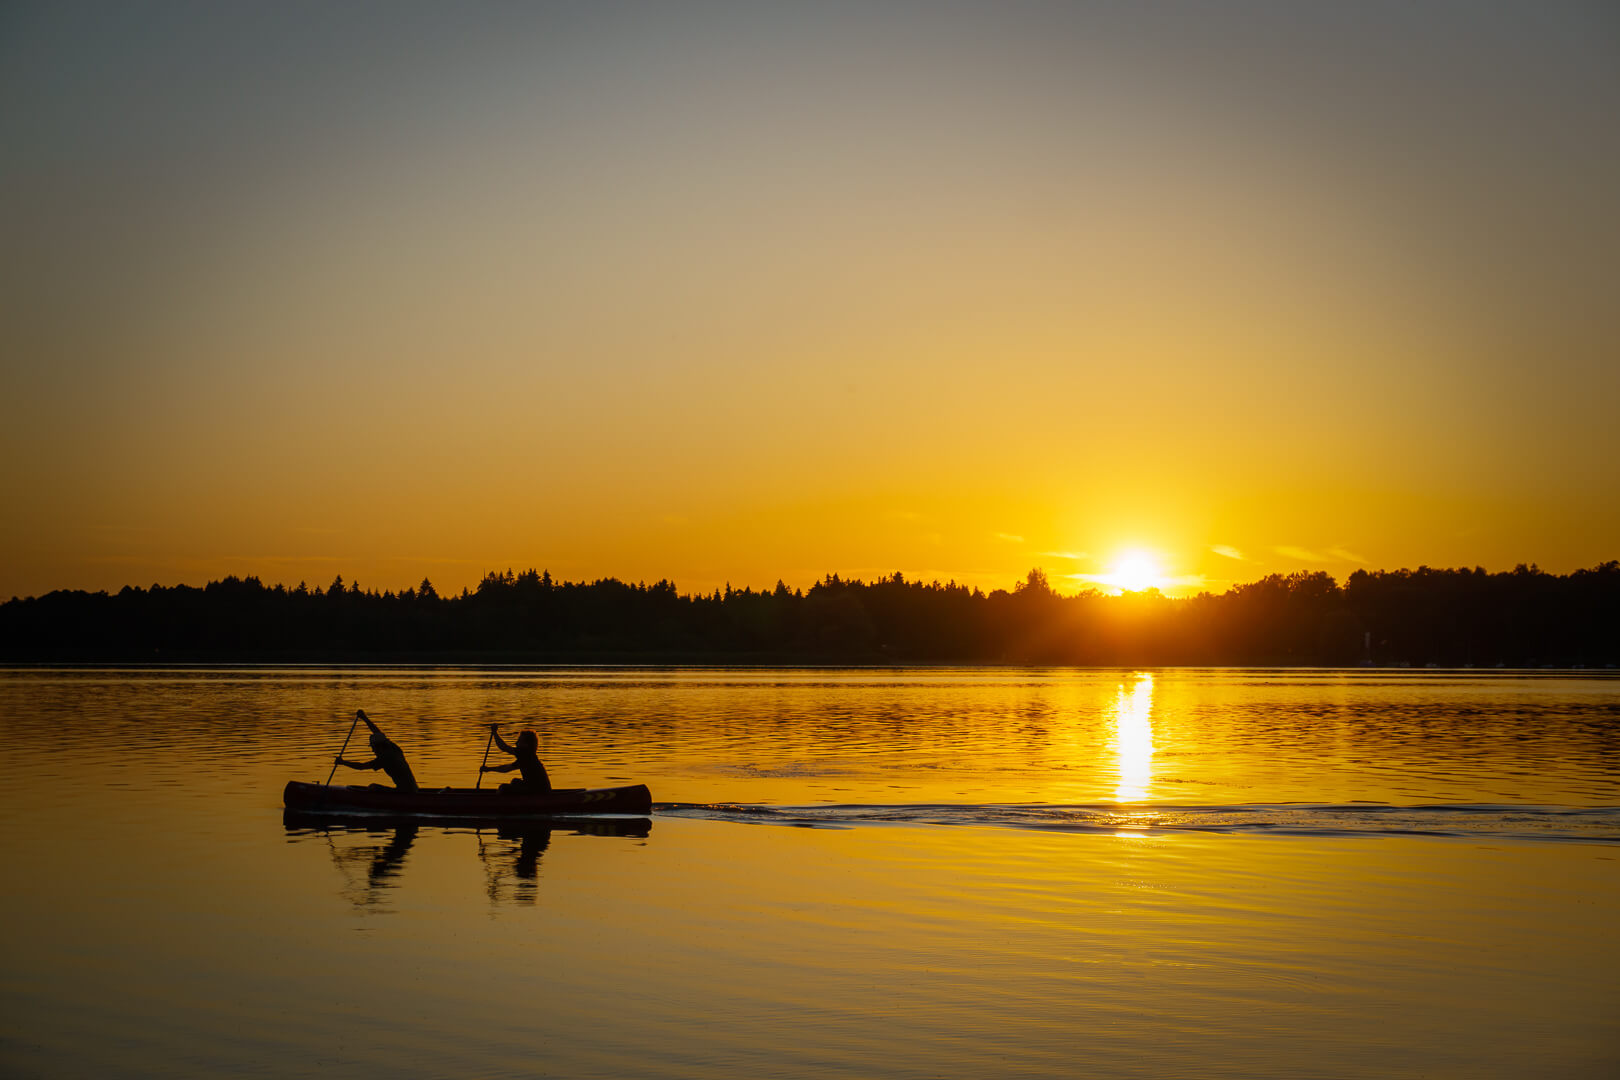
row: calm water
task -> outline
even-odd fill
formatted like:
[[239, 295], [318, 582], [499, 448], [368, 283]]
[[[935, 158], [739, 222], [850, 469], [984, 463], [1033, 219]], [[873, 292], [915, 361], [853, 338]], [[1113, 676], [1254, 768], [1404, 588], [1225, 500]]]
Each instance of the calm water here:
[[[0, 1075], [313, 1075], [653, 1077], [1312, 1076], [1614, 1076], [1620, 1059], [1620, 681], [1597, 673], [858, 670], [260, 670], [0, 672], [0, 735], [12, 770], [0, 802], [1, 910], [7, 929], [0, 975]], [[490, 720], [541, 731], [546, 763], [559, 785], [646, 781], [659, 802], [651, 818], [529, 832], [285, 823], [279, 797], [286, 779], [324, 779], [356, 708], [365, 708], [406, 750], [424, 785], [473, 783]]]

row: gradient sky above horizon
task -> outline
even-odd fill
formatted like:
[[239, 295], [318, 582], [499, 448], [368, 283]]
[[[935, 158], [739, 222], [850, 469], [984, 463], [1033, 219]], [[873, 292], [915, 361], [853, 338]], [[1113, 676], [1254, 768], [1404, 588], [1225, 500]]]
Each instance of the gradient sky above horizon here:
[[1620, 10], [1610, 4], [826, 3], [801, 4], [18, 4], [0, 11], [0, 396], [4, 399], [0, 596], [210, 580], [229, 574], [397, 589], [426, 577], [453, 591], [493, 569], [543, 567], [563, 578], [673, 579], [683, 591], [891, 573], [1005, 588], [1039, 565], [1062, 591], [1082, 587], [1128, 549], [1153, 551], [1178, 593], [1299, 570], [1537, 564], [1562, 573], [1620, 555]]

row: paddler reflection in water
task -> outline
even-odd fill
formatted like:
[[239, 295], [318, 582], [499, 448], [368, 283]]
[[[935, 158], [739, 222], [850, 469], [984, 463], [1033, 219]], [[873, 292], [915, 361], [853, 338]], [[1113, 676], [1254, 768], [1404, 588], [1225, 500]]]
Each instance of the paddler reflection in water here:
[[369, 742], [375, 756], [370, 762], [351, 761], [339, 756], [335, 764], [358, 770], [383, 770], [393, 780], [396, 788], [403, 791], [418, 791], [418, 785], [401, 749], [380, 730], [362, 710], [357, 710], [357, 718], [365, 723], [371, 732]]
[[515, 760], [504, 765], [492, 766], [486, 764], [480, 767], [482, 772], [509, 772], [520, 769], [521, 779], [501, 785], [501, 791], [533, 793], [546, 793], [552, 790], [548, 775], [538, 756], [538, 738], [533, 730], [525, 730], [518, 735], [515, 746], [507, 744], [498, 733], [498, 724], [491, 723], [489, 728], [495, 744], [504, 752], [514, 756]]

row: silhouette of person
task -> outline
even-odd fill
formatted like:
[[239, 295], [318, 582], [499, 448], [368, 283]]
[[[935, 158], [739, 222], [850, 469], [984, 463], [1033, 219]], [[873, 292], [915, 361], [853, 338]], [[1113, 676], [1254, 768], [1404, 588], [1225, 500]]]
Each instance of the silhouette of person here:
[[546, 793], [553, 790], [547, 772], [537, 755], [538, 738], [532, 730], [526, 730], [520, 733], [514, 746], [507, 744], [498, 733], [498, 724], [491, 724], [490, 729], [495, 743], [504, 752], [514, 756], [514, 761], [498, 766], [483, 765], [480, 769], [484, 772], [508, 772], [519, 770], [522, 778], [501, 785], [501, 791], [531, 793]]
[[375, 756], [370, 762], [351, 761], [339, 756], [335, 764], [358, 770], [383, 770], [393, 780], [396, 788], [403, 791], [418, 791], [418, 785], [402, 750], [379, 729], [362, 710], [357, 710], [357, 718], [365, 723], [371, 731], [369, 742]]

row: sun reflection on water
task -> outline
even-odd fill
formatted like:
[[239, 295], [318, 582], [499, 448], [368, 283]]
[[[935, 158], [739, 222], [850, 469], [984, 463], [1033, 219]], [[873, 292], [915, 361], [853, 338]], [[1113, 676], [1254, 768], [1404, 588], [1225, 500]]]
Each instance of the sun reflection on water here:
[[1120, 687], [1114, 704], [1115, 744], [1118, 778], [1115, 798], [1120, 802], [1146, 801], [1151, 786], [1153, 745], [1151, 717], [1153, 678], [1151, 673], [1135, 673]]

